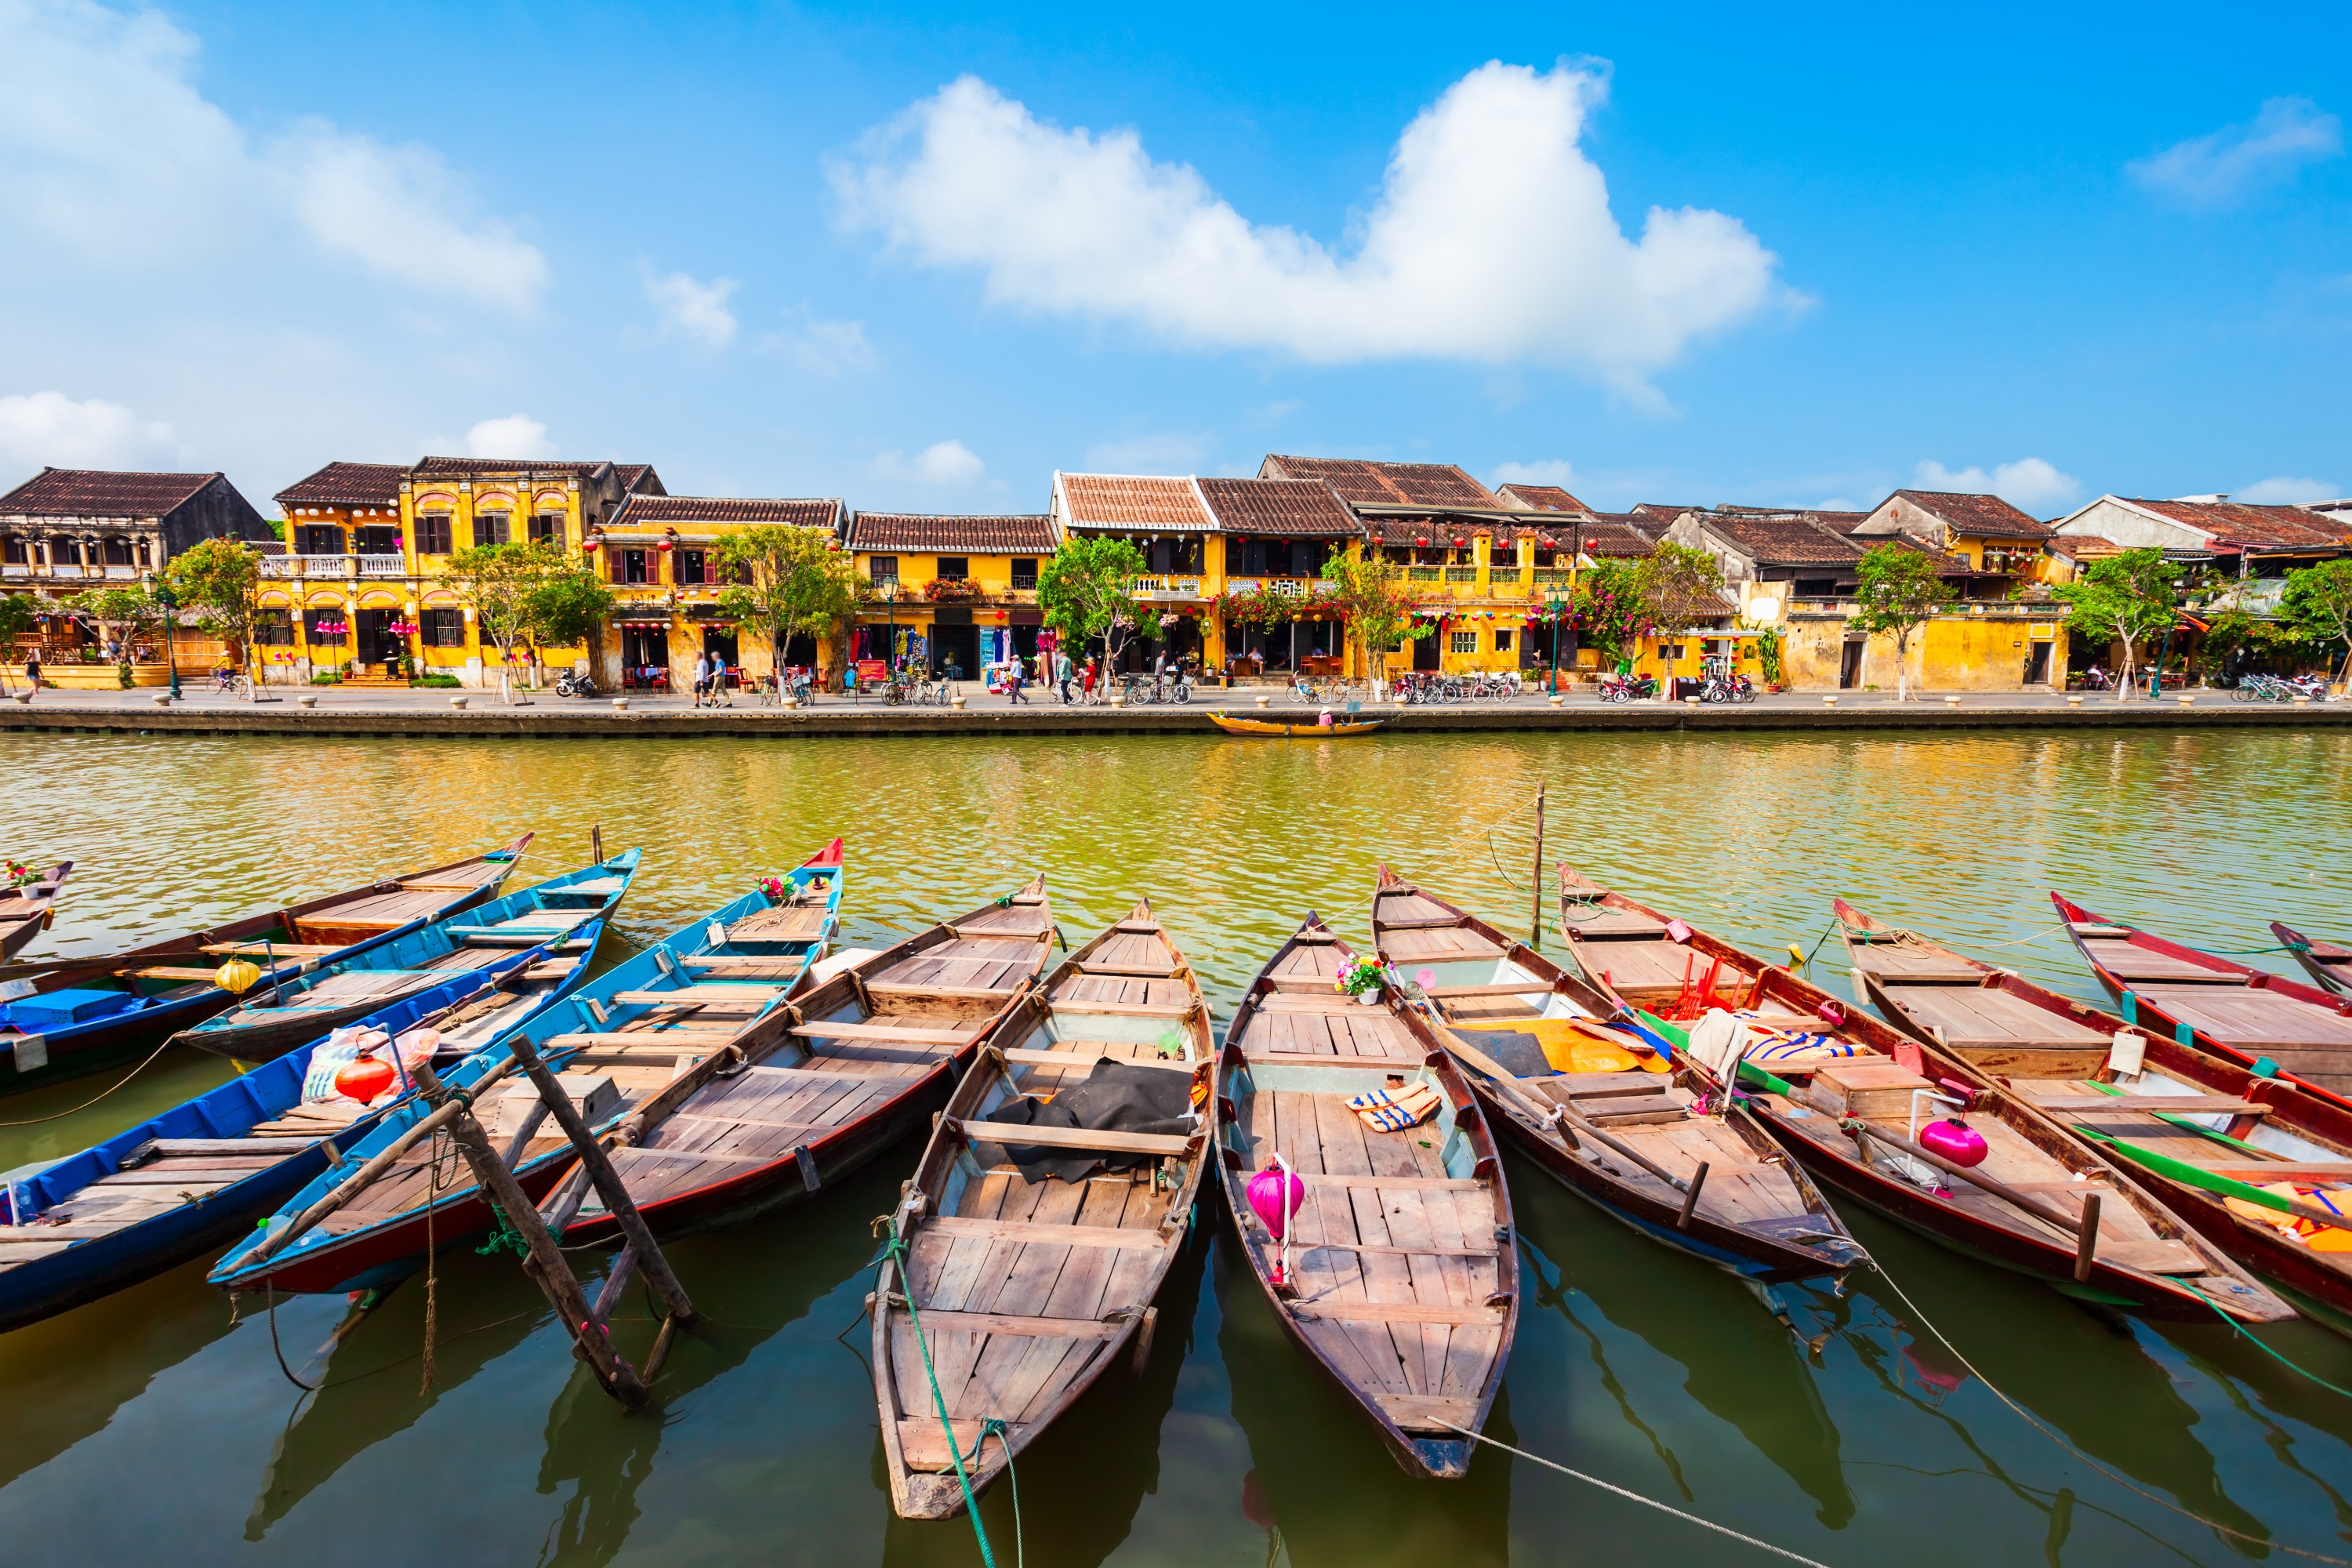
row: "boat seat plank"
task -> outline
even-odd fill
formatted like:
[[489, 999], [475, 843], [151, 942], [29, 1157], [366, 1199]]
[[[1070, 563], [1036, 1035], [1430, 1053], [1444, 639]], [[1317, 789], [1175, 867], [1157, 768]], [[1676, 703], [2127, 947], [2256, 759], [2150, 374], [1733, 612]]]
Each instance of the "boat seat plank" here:
[[1292, 1304], [1292, 1311], [1303, 1321], [1328, 1320], [1337, 1321], [1409, 1323], [1501, 1327], [1506, 1321], [1502, 1306], [1435, 1306], [1414, 1302], [1371, 1301], [1339, 1301], [1303, 1299]]
[[1171, 1239], [1154, 1229], [1133, 1229], [1118, 1226], [1086, 1225], [1048, 1225], [941, 1215], [922, 1222], [921, 1231], [954, 1238], [973, 1237], [1066, 1246], [1138, 1249], [1153, 1249], [1168, 1245]]
[[1423, 1394], [1400, 1395], [1374, 1394], [1373, 1400], [1387, 1417], [1398, 1427], [1408, 1430], [1447, 1431], [1449, 1426], [1476, 1430], [1480, 1404], [1476, 1398]]
[[1994, 987], [1927, 984], [1902, 984], [1885, 987], [1891, 1001], [1923, 1027], [1941, 1030], [1947, 1042], [1956, 1047], [1975, 1047], [2075, 1048], [2103, 1048], [2109, 1043], [2108, 1036]]
[[790, 1034], [800, 1038], [962, 1046], [978, 1038], [985, 1027], [982, 1022], [946, 1028], [903, 1023], [874, 1024], [861, 1023], [813, 1021], [795, 1026]]
[[2123, 940], [2109, 938], [2085, 938], [2082, 945], [2091, 960], [2117, 978], [2127, 982], [2161, 981], [2231, 984], [2243, 984], [2239, 975], [2218, 966], [2168, 954]]
[[1850, 949], [1853, 965], [1866, 973], [1885, 980], [1920, 984], [1981, 985], [1986, 973], [1967, 962], [1905, 942], [1855, 942]]
[[1092, 1129], [1016, 1125], [950, 1119], [945, 1123], [971, 1142], [1115, 1152], [1181, 1154], [1192, 1141], [1183, 1136], [1124, 1132]]
[[[1123, 1056], [1110, 1050], [1090, 1047], [1080, 1050], [1009, 1048], [1001, 1053], [1009, 1065], [1071, 1068], [1091, 1071], [1094, 1062], [1108, 1056], [1124, 1066], [1160, 1069], [1192, 1076], [1196, 1064], [1176, 1059]], [[1134, 1048], [1150, 1050], [1157, 1048], [1141, 1043]]]
[[1578, 901], [1562, 906], [1561, 927], [1575, 939], [1657, 938], [1664, 933], [1664, 922], [1654, 917], [1625, 910]]
[[2213, 1037], [2236, 1047], [2306, 1047], [2352, 1048], [2352, 1020], [2331, 1007], [2248, 986], [2151, 985], [2138, 989], [2150, 1004]]

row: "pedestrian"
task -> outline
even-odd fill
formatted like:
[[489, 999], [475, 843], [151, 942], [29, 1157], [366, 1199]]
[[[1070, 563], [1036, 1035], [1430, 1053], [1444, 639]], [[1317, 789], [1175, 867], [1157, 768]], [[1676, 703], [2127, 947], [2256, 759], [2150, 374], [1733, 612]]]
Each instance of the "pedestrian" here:
[[1061, 700], [1066, 705], [1072, 701], [1071, 686], [1074, 676], [1074, 666], [1066, 652], [1057, 650], [1055, 655], [1055, 672]]
[[722, 650], [714, 655], [713, 680], [714, 684], [714, 704], [732, 708], [733, 672]]
[[1081, 703], [1087, 705], [1092, 705], [1097, 679], [1096, 660], [1091, 655], [1084, 668], [1081, 679]]
[[29, 687], [25, 700], [29, 701], [33, 695], [37, 694], [42, 685], [42, 673], [41, 652], [37, 646], [28, 652], [25, 667]]
[[711, 689], [713, 661], [710, 651], [706, 647], [698, 656], [694, 666], [692, 708], [701, 709]]
[[1016, 657], [1006, 663], [1006, 685], [1008, 696], [1008, 705], [1024, 704], [1024, 665], [1022, 659]]

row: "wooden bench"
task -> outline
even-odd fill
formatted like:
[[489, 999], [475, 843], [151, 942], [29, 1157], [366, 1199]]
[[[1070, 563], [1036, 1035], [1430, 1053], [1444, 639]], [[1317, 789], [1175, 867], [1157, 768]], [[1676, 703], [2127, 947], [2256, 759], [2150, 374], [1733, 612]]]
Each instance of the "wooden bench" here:
[[1194, 1140], [1191, 1137], [1047, 1126], [1031, 1126], [950, 1118], [942, 1125], [966, 1141], [1103, 1152], [1181, 1155]]

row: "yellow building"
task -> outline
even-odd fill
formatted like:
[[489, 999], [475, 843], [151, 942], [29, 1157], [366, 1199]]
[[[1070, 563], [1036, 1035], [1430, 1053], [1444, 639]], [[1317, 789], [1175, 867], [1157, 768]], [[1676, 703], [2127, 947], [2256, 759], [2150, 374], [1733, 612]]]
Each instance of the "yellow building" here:
[[719, 603], [730, 579], [719, 552], [727, 537], [754, 527], [786, 526], [811, 529], [836, 541], [845, 505], [837, 499], [708, 498], [639, 493], [629, 496], [605, 524], [589, 533], [583, 546], [619, 602], [595, 653], [594, 679], [612, 689], [690, 690], [694, 664], [707, 651], [753, 680], [765, 679], [782, 663], [787, 668], [835, 671], [839, 660], [831, 638], [799, 636], [779, 650], [761, 628], [739, 626]]
[[846, 540], [871, 593], [858, 617], [846, 658], [870, 680], [893, 668], [909, 668], [963, 679], [979, 679], [989, 665], [1036, 655], [1043, 624], [1035, 595], [1038, 568], [1055, 551], [1060, 536], [1050, 515], [919, 514], [860, 511], [847, 521]]
[[1962, 584], [1962, 596], [1970, 599], [2004, 599], [2014, 589], [2032, 584], [2070, 581], [2064, 563], [2047, 551], [2053, 530], [1995, 495], [1903, 489], [1894, 492], [1851, 531], [1854, 542], [1866, 548], [1883, 539], [1899, 536], [1966, 561], [1972, 573]]

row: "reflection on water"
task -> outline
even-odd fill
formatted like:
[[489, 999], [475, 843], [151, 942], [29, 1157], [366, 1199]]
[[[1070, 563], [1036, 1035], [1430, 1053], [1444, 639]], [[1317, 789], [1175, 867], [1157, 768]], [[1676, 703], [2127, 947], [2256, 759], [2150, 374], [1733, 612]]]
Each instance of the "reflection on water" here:
[[[615, 944], [669, 930], [842, 832], [851, 855], [845, 938], [878, 946], [1044, 868], [1073, 942], [1148, 894], [1198, 966], [1219, 1014], [1307, 908], [1359, 938], [1379, 859], [1515, 928], [1529, 920], [1528, 801], [1548, 784], [1551, 853], [1764, 950], [1812, 949], [1835, 892], [2087, 998], [2097, 994], [2053, 930], [2047, 889], [2224, 948], [2268, 946], [2267, 921], [2343, 932], [2331, 837], [2352, 737], [2197, 732], [2084, 736], [1375, 738], [1357, 742], [1202, 741], [524, 743], [5, 736], [16, 857], [79, 862], [50, 950], [90, 953], [469, 852], [529, 826], [541, 831], [525, 876], [577, 865], [591, 826], [649, 850]], [[235, 1324], [197, 1264], [0, 1341], [0, 1531], [12, 1564], [120, 1560], [151, 1551], [159, 1520], [188, 1562], [973, 1563], [970, 1527], [890, 1521], [865, 1354], [870, 1217], [888, 1208], [916, 1152], [909, 1143], [794, 1211], [677, 1246], [677, 1269], [713, 1325], [679, 1343], [653, 1412], [626, 1415], [593, 1391], [510, 1258], [444, 1258], [435, 1390], [416, 1393], [424, 1291], [411, 1279], [310, 1370], [330, 1385], [305, 1398], [279, 1376], [265, 1322]], [[1793, 1335], [1734, 1282], [1631, 1234], [1517, 1161], [1510, 1166], [1532, 1296], [1491, 1432], [1536, 1453], [1831, 1563], [2237, 1562], [2286, 1543], [2344, 1556], [2352, 1539], [2352, 1402], [2315, 1387], [2221, 1327], [2121, 1325], [1856, 1215], [1848, 1218], [1916, 1306], [1864, 1274], [1848, 1293], [1784, 1289]], [[1756, 1560], [1750, 1551], [1489, 1448], [1462, 1483], [1411, 1482], [1295, 1350], [1215, 1236], [1203, 1236], [1171, 1281], [1145, 1374], [1115, 1370], [1022, 1460], [1022, 1537], [1034, 1563], [1436, 1563]], [[0, 1127], [0, 1169], [69, 1152], [226, 1077], [226, 1063], [176, 1052], [100, 1105], [37, 1127]], [[2352, 1385], [2352, 1342], [2299, 1324], [2263, 1337], [2318, 1375]], [[335, 1330], [342, 1301], [281, 1302], [279, 1338], [299, 1372]], [[0, 1121], [65, 1112], [106, 1085], [102, 1079], [0, 1102]], [[1975, 1367], [2118, 1481], [2024, 1424], [1932, 1331], [1948, 1331]], [[1014, 1535], [1010, 1487], [981, 1509], [1001, 1555]], [[652, 1324], [615, 1330], [642, 1359]]]

